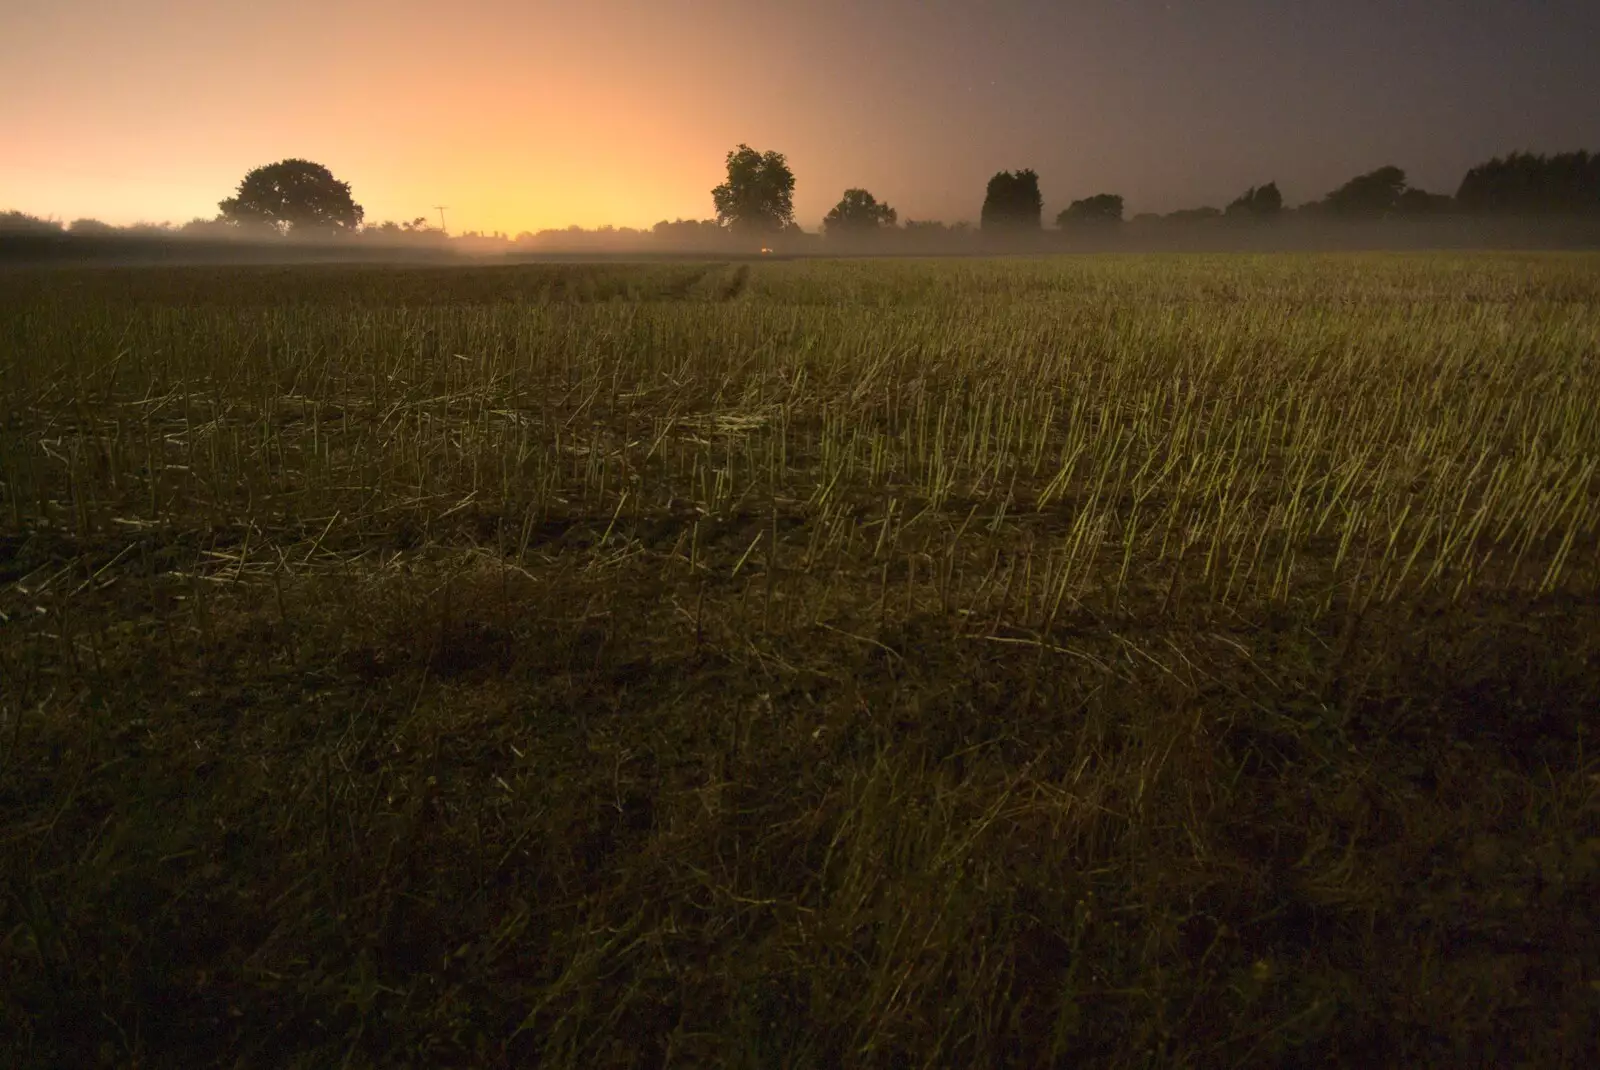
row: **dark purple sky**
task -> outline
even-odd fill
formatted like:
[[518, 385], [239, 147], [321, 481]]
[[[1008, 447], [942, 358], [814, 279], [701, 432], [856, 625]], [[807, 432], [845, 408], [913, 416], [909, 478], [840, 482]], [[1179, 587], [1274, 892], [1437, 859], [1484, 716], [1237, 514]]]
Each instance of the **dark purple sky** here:
[[1102, 190], [1124, 193], [1132, 210], [1161, 210], [1226, 200], [1251, 184], [1276, 178], [1291, 203], [1312, 199], [1356, 173], [1390, 163], [1404, 167], [1415, 185], [1452, 193], [1467, 166], [1512, 149], [1600, 149], [1600, 0], [1518, 0], [1514, 2], [1415, 0], [1214, 0], [1207, 2], [1014, 0], [980, 16], [977, 4], [935, 0], [926, 16], [927, 38], [905, 30], [908, 47], [892, 49], [904, 70], [943, 68], [970, 98], [950, 134], [986, 164], [1035, 166], [1053, 202]]
[[1392, 162], [1424, 188], [1452, 193], [1467, 166], [1510, 150], [1600, 149], [1600, 0], [1210, 0], [693, 0], [342, 0], [277, 0], [264, 22], [256, 5], [196, 0], [48, 0], [7, 12], [0, 57], [0, 209], [124, 222], [209, 216], [248, 168], [292, 155], [317, 159], [350, 183], [372, 219], [409, 219], [449, 204], [452, 229], [517, 230], [572, 224], [648, 225], [663, 217], [707, 217], [725, 153], [739, 142], [786, 152], [798, 176], [797, 217], [811, 228], [848, 187], [863, 185], [909, 218], [976, 219], [989, 175], [1026, 166], [1040, 172], [1048, 219], [1070, 200], [1103, 191], [1124, 194], [1129, 213], [1224, 203], [1251, 185], [1276, 179], [1291, 205], [1318, 197], [1351, 176]]

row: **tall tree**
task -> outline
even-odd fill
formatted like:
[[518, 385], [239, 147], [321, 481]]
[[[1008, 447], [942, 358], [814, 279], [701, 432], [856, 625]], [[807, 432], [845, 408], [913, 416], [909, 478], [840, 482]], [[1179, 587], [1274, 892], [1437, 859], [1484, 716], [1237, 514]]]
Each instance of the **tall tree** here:
[[1039, 187], [1038, 175], [1031, 168], [1014, 172], [998, 172], [989, 181], [980, 219], [981, 228], [985, 230], [1037, 230], [1041, 228], [1043, 200]]
[[773, 151], [760, 153], [743, 143], [726, 156], [727, 180], [712, 191], [719, 223], [736, 231], [754, 234], [770, 234], [782, 232], [793, 226], [793, 197], [795, 178], [783, 154]]
[[236, 225], [265, 225], [286, 233], [343, 233], [357, 230], [364, 217], [363, 208], [353, 200], [349, 184], [337, 180], [325, 166], [303, 159], [288, 159], [251, 170], [241, 182], [236, 195], [219, 203], [222, 219]]
[[1064, 229], [1081, 224], [1108, 224], [1123, 222], [1124, 200], [1120, 195], [1103, 193], [1071, 202], [1068, 208], [1057, 214], [1057, 226]]
[[874, 232], [884, 227], [893, 227], [897, 219], [897, 212], [886, 203], [881, 203], [866, 189], [853, 188], [845, 191], [840, 201], [824, 219], [824, 228], [829, 235], [866, 234]]

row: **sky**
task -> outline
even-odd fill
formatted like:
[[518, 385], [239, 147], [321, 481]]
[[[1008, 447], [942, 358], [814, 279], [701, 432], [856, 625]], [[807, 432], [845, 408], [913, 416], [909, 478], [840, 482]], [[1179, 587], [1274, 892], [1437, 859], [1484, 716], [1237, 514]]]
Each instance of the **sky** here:
[[0, 0], [0, 210], [121, 224], [210, 218], [250, 168], [289, 157], [312, 158], [349, 183], [371, 222], [445, 216], [451, 232], [650, 225], [663, 218], [710, 218], [727, 151], [741, 143], [785, 153], [796, 175], [796, 219], [811, 230], [848, 187], [863, 187], [897, 208], [902, 219], [976, 220], [988, 177], [1000, 169], [1038, 170], [1048, 218], [1076, 197], [1120, 192], [1130, 213], [1224, 204], [1249, 186], [1276, 180], [1290, 205], [1317, 198], [1355, 174], [1396, 163], [1418, 187], [1453, 193], [1467, 167], [1506, 151], [1600, 150], [1600, 3], [1595, 0], [750, 0], [349, 0]]

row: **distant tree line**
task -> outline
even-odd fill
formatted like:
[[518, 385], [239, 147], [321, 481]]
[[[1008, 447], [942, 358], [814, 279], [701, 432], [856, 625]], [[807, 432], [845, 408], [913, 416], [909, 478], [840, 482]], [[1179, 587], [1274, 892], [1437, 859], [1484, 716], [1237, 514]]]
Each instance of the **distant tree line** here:
[[1453, 195], [1432, 192], [1410, 185], [1405, 170], [1391, 164], [1357, 176], [1322, 197], [1288, 210], [1275, 183], [1252, 188], [1221, 211], [1209, 207], [1183, 210], [1159, 217], [1137, 216], [1136, 221], [1192, 222], [1217, 218], [1248, 220], [1272, 219], [1292, 214], [1315, 218], [1360, 220], [1411, 218], [1452, 214], [1467, 216], [1600, 216], [1600, 155], [1582, 151], [1552, 155], [1517, 153], [1492, 159], [1469, 170]]
[[[898, 235], [904, 244], [932, 246], [974, 233], [968, 224], [899, 219], [898, 211], [863, 188], [848, 188], [823, 221], [822, 235], [808, 235], [794, 221], [795, 176], [783, 154], [740, 145], [726, 155], [726, 179], [711, 191], [716, 218], [663, 220], [650, 229], [616, 228], [547, 230], [516, 235], [466, 233], [449, 240], [469, 246], [585, 250], [624, 249], [652, 245], [711, 251], [749, 246], [800, 248], [821, 237], [844, 244]], [[1221, 209], [1207, 206], [1134, 216], [1131, 224], [1228, 222], [1263, 223], [1291, 216], [1321, 219], [1377, 220], [1437, 216], [1600, 216], [1600, 154], [1581, 151], [1548, 155], [1518, 152], [1470, 168], [1453, 196], [1410, 186], [1405, 170], [1391, 164], [1354, 177], [1321, 198], [1289, 209], [1275, 181], [1251, 187]], [[0, 234], [209, 238], [227, 237], [443, 243], [447, 234], [420, 216], [404, 222], [368, 223], [350, 188], [324, 166], [304, 159], [287, 159], [248, 171], [233, 195], [220, 202], [218, 216], [177, 226], [145, 224], [116, 228], [92, 219], [77, 219], [68, 226], [16, 212], [0, 212]], [[1032, 169], [996, 172], [986, 186], [977, 230], [987, 234], [1022, 235], [1043, 231], [1041, 177]], [[1059, 232], [1103, 232], [1124, 222], [1124, 197], [1104, 191], [1071, 201], [1054, 219]]]
[[[1134, 222], [1196, 223], [1212, 220], [1246, 223], [1267, 222], [1293, 215], [1328, 219], [1373, 220], [1435, 216], [1450, 213], [1466, 215], [1600, 215], [1600, 156], [1583, 151], [1550, 156], [1521, 153], [1495, 158], [1468, 171], [1454, 197], [1411, 186], [1404, 170], [1391, 164], [1355, 177], [1319, 199], [1289, 210], [1275, 180], [1251, 187], [1222, 209], [1207, 206], [1180, 210], [1163, 216], [1147, 213], [1135, 217]], [[985, 233], [1012, 234], [1041, 231], [1043, 201], [1037, 171], [1025, 169], [997, 172], [987, 184], [978, 226]], [[864, 189], [850, 189], [824, 222], [825, 232], [856, 234], [895, 229], [895, 212]], [[1119, 194], [1105, 192], [1074, 200], [1055, 217], [1056, 227], [1063, 232], [1085, 229], [1100, 231], [1124, 221], [1125, 199]], [[909, 221], [900, 230], [932, 236], [939, 224]], [[730, 165], [730, 185], [737, 184]]]
[[[1229, 203], [1223, 215], [1230, 218], [1242, 218], [1269, 219], [1277, 216], [1284, 209], [1282, 196], [1275, 182], [1270, 182], [1264, 185], [1251, 187], [1242, 195]], [[1216, 214], [1214, 209], [1202, 209], [1199, 211]]]
[[1090, 197], [1073, 201], [1068, 208], [1059, 213], [1056, 221], [1059, 228], [1065, 229], [1076, 225], [1118, 223], [1123, 221], [1124, 203], [1123, 196], [1114, 194], [1098, 194]]
[[1600, 155], [1581, 151], [1548, 156], [1520, 153], [1495, 158], [1468, 171], [1455, 195], [1455, 202], [1464, 210], [1483, 213], [1524, 214], [1590, 214], [1600, 211]]

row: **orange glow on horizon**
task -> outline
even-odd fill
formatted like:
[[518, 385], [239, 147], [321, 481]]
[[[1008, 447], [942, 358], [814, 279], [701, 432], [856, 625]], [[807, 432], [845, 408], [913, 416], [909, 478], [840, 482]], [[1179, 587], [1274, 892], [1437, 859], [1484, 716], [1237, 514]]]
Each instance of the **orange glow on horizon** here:
[[[506, 233], [607, 225], [648, 228], [661, 219], [714, 217], [710, 190], [723, 178], [723, 156], [741, 141], [785, 152], [800, 178], [796, 207], [801, 224], [813, 229], [846, 184], [844, 168], [862, 166], [832, 155], [841, 147], [829, 114], [845, 104], [836, 94], [800, 81], [811, 73], [805, 12], [747, 14], [741, 5], [708, 0], [693, 18], [665, 3], [590, 0], [584, 4], [468, 2], [446, 22], [421, 3], [327, 5], [288, 0], [269, 26], [258, 26], [240, 9], [181, 0], [139, 5], [100, 0], [57, 0], [25, 15], [0, 44], [0, 96], [10, 102], [0, 132], [0, 206], [64, 221], [86, 216], [119, 225], [210, 218], [250, 168], [290, 157], [312, 158], [349, 184], [369, 223], [437, 217], [433, 205], [447, 204], [450, 232]], [[787, 36], [800, 46], [787, 63], [726, 45], [714, 26], [743, 20], [746, 34]], [[301, 17], [324, 31], [307, 38]]]
[[710, 219], [726, 153], [741, 143], [786, 154], [796, 175], [796, 222], [813, 231], [847, 188], [866, 188], [908, 220], [976, 221], [990, 175], [1027, 166], [1040, 173], [1047, 221], [1076, 198], [1117, 191], [1132, 213], [1225, 204], [1248, 187], [1275, 180], [1292, 204], [1317, 198], [1355, 174], [1394, 162], [1421, 188], [1452, 192], [1467, 167], [1514, 148], [1562, 152], [1594, 143], [1596, 74], [1577, 15], [1537, 19], [1508, 11], [1466, 21], [1411, 4], [1404, 18], [1253, 0], [1202, 5], [943, 0], [470, 0], [276, 0], [267, 20], [251, 5], [203, 0], [24, 0], [6, 8], [0, 53], [0, 207], [68, 221], [82, 216], [119, 224], [212, 218], [249, 169], [294, 156], [315, 160], [349, 183], [369, 222], [413, 220], [447, 204], [452, 233], [652, 225], [661, 219]]

